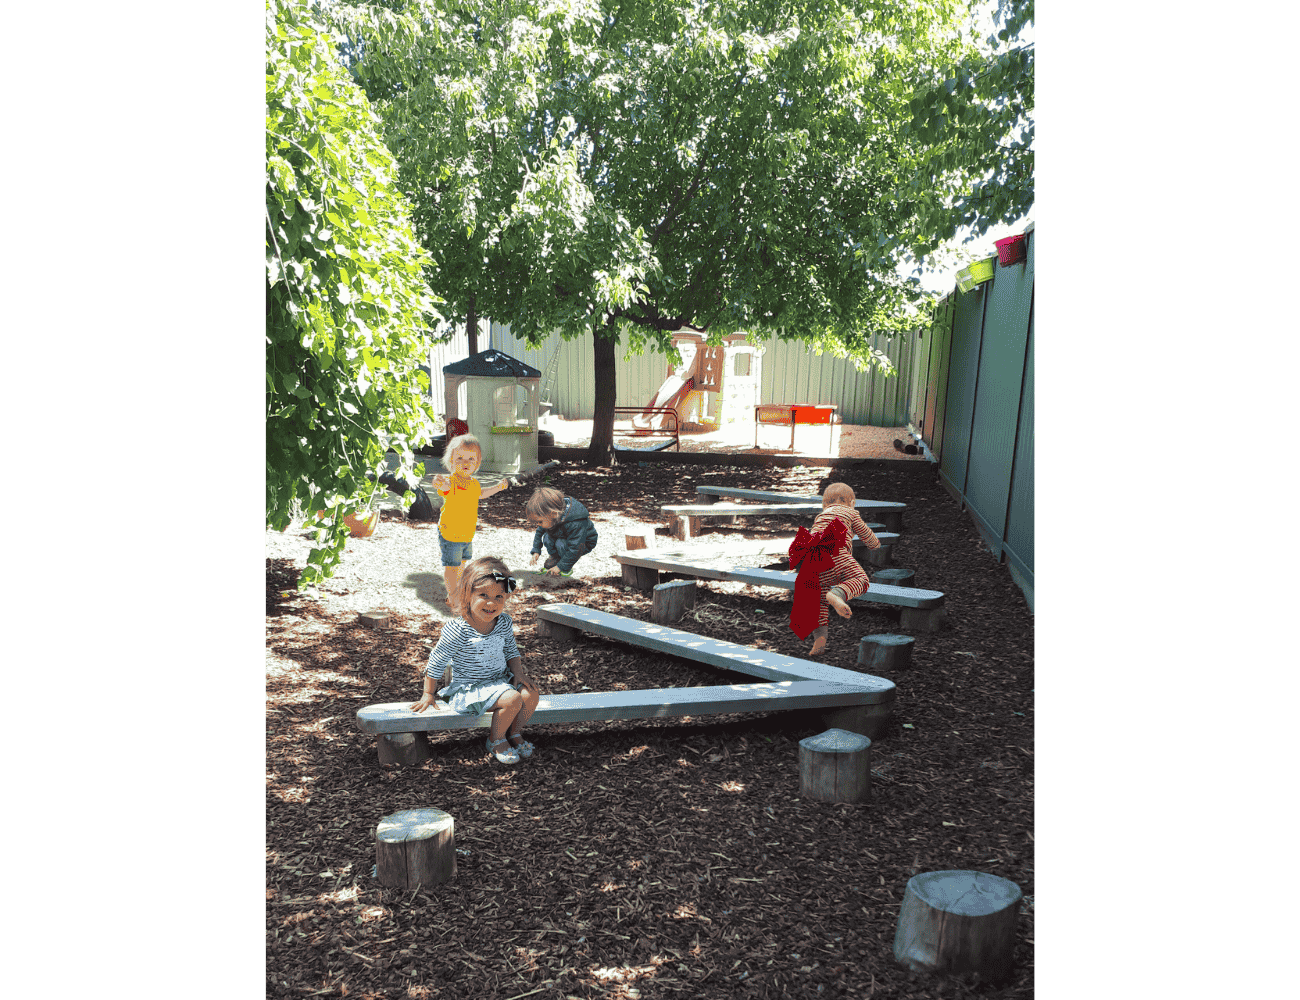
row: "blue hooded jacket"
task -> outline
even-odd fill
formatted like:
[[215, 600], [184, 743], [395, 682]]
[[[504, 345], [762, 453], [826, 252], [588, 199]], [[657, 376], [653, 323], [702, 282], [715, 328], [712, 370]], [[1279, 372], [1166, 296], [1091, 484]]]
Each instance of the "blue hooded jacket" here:
[[562, 573], [570, 573], [579, 557], [595, 548], [599, 536], [589, 517], [589, 513], [582, 503], [570, 497], [566, 497], [563, 510], [554, 527], [548, 530], [541, 527], [536, 528], [531, 550], [531, 554], [541, 554], [545, 535], [549, 537], [559, 558], [558, 567]]

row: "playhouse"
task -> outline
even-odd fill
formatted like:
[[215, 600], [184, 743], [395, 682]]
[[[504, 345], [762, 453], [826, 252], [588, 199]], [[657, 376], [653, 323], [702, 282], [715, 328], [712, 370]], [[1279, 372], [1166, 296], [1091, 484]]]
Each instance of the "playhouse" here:
[[672, 345], [678, 349], [682, 359], [680, 366], [669, 366], [667, 379], [645, 408], [671, 408], [676, 410], [682, 430], [711, 431], [738, 422], [749, 423], [760, 400], [762, 348], [747, 343], [745, 334], [728, 335], [718, 347], [708, 345], [703, 334], [680, 330], [672, 337]]
[[[496, 349], [487, 349], [444, 367], [446, 418], [450, 437], [454, 420], [462, 420], [481, 444], [483, 454], [482, 471], [509, 474], [528, 471], [538, 467], [538, 432], [540, 371]], [[458, 411], [458, 390], [463, 382], [466, 387], [466, 411], [462, 418]]]

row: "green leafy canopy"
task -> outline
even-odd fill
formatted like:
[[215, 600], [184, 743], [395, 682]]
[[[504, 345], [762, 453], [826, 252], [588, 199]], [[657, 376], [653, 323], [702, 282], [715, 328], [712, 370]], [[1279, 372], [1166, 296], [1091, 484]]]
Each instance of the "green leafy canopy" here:
[[266, 156], [266, 502], [268, 527], [284, 530], [293, 518], [327, 511], [300, 585], [318, 582], [338, 562], [348, 534], [340, 518], [366, 505], [389, 446], [404, 456], [433, 435], [432, 413], [425, 399], [429, 378], [417, 367], [428, 359], [429, 330], [441, 320], [428, 280], [435, 263], [413, 234], [409, 204], [394, 185], [395, 162], [379, 135], [380, 122], [341, 63], [330, 37], [301, 1], [266, 0]]
[[[489, 314], [534, 344], [553, 331], [596, 338], [596, 416], [591, 455], [598, 459], [612, 431], [613, 353], [601, 345], [623, 334], [633, 346], [666, 350], [673, 331], [773, 333], [866, 365], [881, 363], [870, 335], [915, 327], [930, 303], [916, 282], [898, 278], [899, 262], [924, 259], [963, 226], [988, 227], [1032, 199], [1032, 54], [973, 37], [975, 4], [953, 0], [546, 0], [390, 0], [383, 4], [327, 4], [324, 9], [351, 70], [377, 109], [423, 244], [440, 262], [430, 281], [453, 315]], [[1004, 0], [1005, 32], [1032, 18], [1032, 5]]]

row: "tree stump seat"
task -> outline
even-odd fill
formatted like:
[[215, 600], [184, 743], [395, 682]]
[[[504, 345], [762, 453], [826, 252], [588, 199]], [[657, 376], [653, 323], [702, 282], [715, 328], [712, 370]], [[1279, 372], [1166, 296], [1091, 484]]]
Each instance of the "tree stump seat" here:
[[889, 634], [867, 635], [860, 640], [857, 663], [869, 672], [886, 675], [910, 668], [914, 639], [909, 636]]
[[800, 795], [819, 801], [841, 803], [861, 802], [870, 799], [870, 756], [871, 740], [863, 735], [836, 728], [832, 728], [818, 735], [800, 740], [798, 753], [800, 770]]
[[974, 973], [993, 982], [1005, 978], [1012, 968], [1018, 910], [1022, 892], [1015, 883], [995, 875], [969, 870], [946, 870], [919, 874], [909, 879], [900, 910], [894, 943], [894, 958], [912, 971], [952, 975]]
[[450, 880], [456, 873], [456, 855], [454, 841], [454, 821], [452, 816], [437, 808], [428, 807], [402, 811], [382, 817], [376, 829], [376, 874], [380, 883], [388, 887], [411, 890], [421, 885], [430, 886]]
[[695, 606], [698, 588], [695, 580], [680, 580], [657, 584], [653, 587], [651, 619], [660, 624], [670, 624], [681, 619], [687, 610]]

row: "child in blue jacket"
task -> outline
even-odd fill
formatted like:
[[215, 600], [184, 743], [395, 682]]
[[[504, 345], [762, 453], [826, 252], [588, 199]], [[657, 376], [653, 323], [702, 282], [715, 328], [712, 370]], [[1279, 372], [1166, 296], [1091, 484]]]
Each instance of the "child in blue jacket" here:
[[544, 545], [548, 555], [543, 567], [550, 575], [571, 576], [576, 562], [581, 556], [593, 550], [598, 540], [598, 534], [583, 504], [552, 487], [539, 487], [525, 504], [525, 513], [529, 521], [536, 528], [531, 550], [530, 565], [535, 565]]

